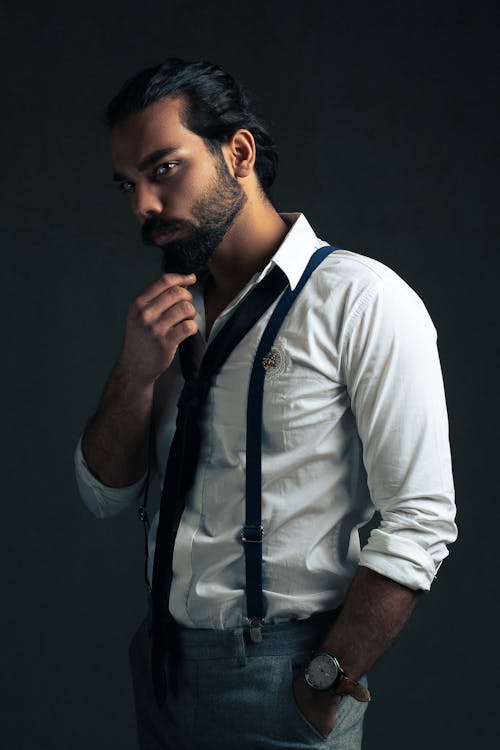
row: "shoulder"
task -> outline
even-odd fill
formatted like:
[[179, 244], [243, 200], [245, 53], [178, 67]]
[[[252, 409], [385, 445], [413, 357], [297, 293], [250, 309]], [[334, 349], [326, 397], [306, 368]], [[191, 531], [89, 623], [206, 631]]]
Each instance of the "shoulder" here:
[[356, 287], [363, 288], [393, 283], [407, 284], [395, 271], [383, 263], [371, 257], [349, 250], [337, 249], [328, 256], [318, 268], [318, 278], [331, 285], [334, 281], [341, 285], [356, 285]]
[[401, 311], [413, 310], [430, 320], [428, 313], [422, 300], [415, 290], [397, 273], [387, 265], [371, 257], [353, 251], [338, 249], [331, 253], [323, 262], [316, 271], [311, 290], [320, 303], [326, 305], [341, 318], [345, 324], [363, 313], [385, 305], [396, 311], [399, 307]]

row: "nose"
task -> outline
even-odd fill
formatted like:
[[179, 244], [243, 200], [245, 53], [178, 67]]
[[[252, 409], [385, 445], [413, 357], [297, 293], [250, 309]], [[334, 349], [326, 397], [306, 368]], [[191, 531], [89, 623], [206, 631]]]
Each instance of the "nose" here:
[[139, 220], [143, 221], [153, 215], [162, 213], [163, 205], [161, 198], [154, 186], [136, 183], [133, 193], [132, 202], [132, 210]]

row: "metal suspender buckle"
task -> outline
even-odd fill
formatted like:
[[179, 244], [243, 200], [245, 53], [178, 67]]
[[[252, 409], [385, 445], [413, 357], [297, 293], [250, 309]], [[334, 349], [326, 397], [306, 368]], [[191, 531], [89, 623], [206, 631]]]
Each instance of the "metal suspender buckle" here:
[[262, 628], [264, 621], [262, 618], [257, 617], [250, 620], [249, 628], [251, 641], [256, 644], [262, 642]]
[[245, 525], [241, 533], [241, 538], [243, 542], [262, 543], [262, 538], [264, 533], [262, 525]]

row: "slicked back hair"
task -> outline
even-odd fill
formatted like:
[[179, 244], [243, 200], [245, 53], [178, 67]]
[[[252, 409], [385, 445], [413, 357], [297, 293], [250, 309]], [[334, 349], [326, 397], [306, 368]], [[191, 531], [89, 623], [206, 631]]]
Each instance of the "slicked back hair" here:
[[145, 69], [126, 81], [118, 93], [108, 104], [105, 113], [106, 121], [110, 129], [122, 123], [132, 115], [142, 111], [154, 103], [169, 96], [182, 96], [184, 104], [181, 120], [184, 126], [202, 138], [211, 152], [217, 155], [221, 153], [221, 145], [228, 142], [234, 133], [241, 128], [249, 130], [253, 135], [256, 146], [255, 171], [264, 193], [270, 198], [269, 190], [275, 179], [278, 162], [278, 153], [265, 123], [255, 112], [248, 93], [230, 74], [208, 61], [185, 61], [177, 57], [170, 57], [159, 65]]

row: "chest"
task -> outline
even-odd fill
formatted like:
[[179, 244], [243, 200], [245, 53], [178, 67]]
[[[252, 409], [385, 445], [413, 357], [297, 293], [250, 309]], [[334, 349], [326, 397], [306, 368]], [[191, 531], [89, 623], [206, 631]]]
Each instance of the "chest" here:
[[205, 320], [205, 340], [208, 341], [211, 331], [216, 320], [228, 304], [218, 299], [213, 299], [206, 295], [205, 296], [204, 304]]
[[215, 323], [219, 316], [238, 298], [241, 291], [242, 285], [240, 284], [231, 289], [224, 290], [216, 289], [211, 276], [208, 276], [203, 289], [203, 303], [205, 323], [205, 340], [208, 341], [210, 334]]
[[[340, 367], [340, 354], [329, 316], [325, 311], [324, 305], [313, 305], [304, 297], [298, 300], [287, 316], [270, 351], [264, 358], [265, 379], [263, 386], [263, 449], [268, 457], [288, 452], [327, 443], [333, 432], [345, 431], [345, 417], [350, 405]], [[271, 314], [268, 310], [235, 348], [213, 381], [202, 417], [202, 452], [204, 463], [237, 467], [244, 460], [246, 445], [246, 423], [249, 380], [258, 345]], [[156, 416], [159, 429], [160, 461], [168, 454], [168, 446], [175, 424], [176, 400], [175, 395], [182, 386], [182, 377], [179, 371], [176, 383], [168, 382], [174, 372], [171, 367], [159, 385]], [[208, 331], [217, 317], [217, 307], [208, 305]], [[206, 348], [200, 335], [200, 348]]]

